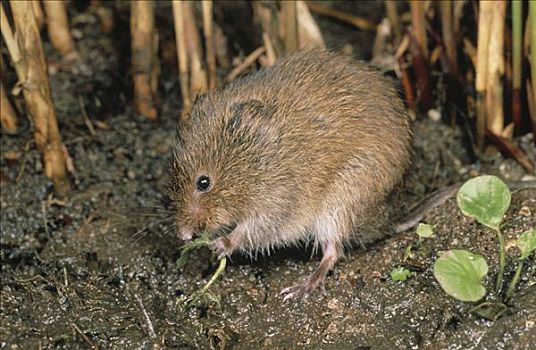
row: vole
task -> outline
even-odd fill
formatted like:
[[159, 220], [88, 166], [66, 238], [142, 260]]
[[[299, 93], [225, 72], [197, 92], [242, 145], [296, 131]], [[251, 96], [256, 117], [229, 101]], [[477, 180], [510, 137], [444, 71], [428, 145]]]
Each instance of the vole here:
[[409, 164], [411, 136], [408, 114], [392, 83], [371, 67], [348, 57], [322, 50], [315, 50], [291, 54], [270, 67], [234, 81], [223, 88], [199, 97], [178, 129], [177, 143], [174, 149], [170, 195], [176, 209], [176, 224], [179, 237], [187, 241], [204, 230], [227, 233], [213, 240], [212, 247], [219, 256], [229, 255], [238, 250], [250, 252], [267, 251], [277, 247], [309, 242], [322, 251], [322, 258], [316, 271], [301, 283], [282, 290], [285, 299], [305, 297], [323, 283], [326, 274], [342, 254], [344, 246], [354, 241], [365, 243], [375, 241], [385, 235], [387, 231], [368, 228], [369, 223], [384, 217], [386, 199], [401, 180]]

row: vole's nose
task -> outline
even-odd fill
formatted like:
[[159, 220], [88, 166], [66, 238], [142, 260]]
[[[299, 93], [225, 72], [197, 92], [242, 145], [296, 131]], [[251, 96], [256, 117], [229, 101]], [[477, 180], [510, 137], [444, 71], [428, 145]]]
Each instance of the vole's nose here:
[[193, 236], [193, 230], [190, 228], [186, 227], [182, 227], [178, 230], [178, 234], [179, 238], [185, 241], [189, 241], [192, 240]]

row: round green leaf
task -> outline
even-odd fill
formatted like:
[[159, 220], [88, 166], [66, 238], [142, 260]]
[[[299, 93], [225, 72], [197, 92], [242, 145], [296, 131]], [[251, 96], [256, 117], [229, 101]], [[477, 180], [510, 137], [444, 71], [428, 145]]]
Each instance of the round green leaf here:
[[536, 228], [533, 228], [521, 234], [518, 239], [517, 244], [519, 248], [521, 251], [521, 255], [519, 259], [524, 259], [528, 257], [532, 252], [536, 250]]
[[428, 238], [432, 236], [433, 234], [433, 226], [429, 224], [421, 223], [420, 222], [416, 230], [417, 235], [422, 238]]
[[482, 256], [463, 250], [450, 250], [437, 259], [434, 265], [434, 275], [444, 291], [455, 298], [462, 301], [478, 301], [486, 294], [486, 290], [481, 283], [483, 277], [487, 274], [488, 268], [486, 261]]
[[408, 278], [411, 273], [409, 270], [403, 267], [399, 267], [394, 269], [391, 271], [391, 278], [395, 281], [404, 281]]
[[457, 194], [457, 198], [458, 206], [465, 215], [475, 218], [478, 222], [493, 229], [498, 230], [503, 217], [510, 204], [511, 196], [510, 192], [506, 184], [497, 177], [487, 175], [477, 177], [469, 180], [462, 185]]

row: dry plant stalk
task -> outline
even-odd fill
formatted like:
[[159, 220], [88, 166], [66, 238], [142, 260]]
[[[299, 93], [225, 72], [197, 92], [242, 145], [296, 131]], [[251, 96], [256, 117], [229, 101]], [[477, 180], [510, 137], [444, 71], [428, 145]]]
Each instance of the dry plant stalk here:
[[[267, 46], [266, 49], [269, 55], [274, 55], [276, 59], [284, 54], [284, 45], [280, 39], [278, 33], [278, 23], [277, 19], [276, 6], [275, 2], [273, 0], [269, 1], [257, 1], [253, 2], [253, 8], [256, 19], [260, 22], [263, 33], [263, 39], [266, 46], [267, 42], [270, 47]], [[272, 61], [270, 57], [268, 61]]]
[[428, 60], [429, 54], [427, 44], [426, 32], [425, 25], [425, 13], [424, 11], [425, 3], [421, 1], [415, 0], [411, 0], [410, 4], [412, 19], [412, 33], [415, 38], [421, 52], [425, 59]]
[[401, 24], [400, 26], [399, 16], [397, 12], [396, 5], [397, 7], [397, 2], [390, 0], [385, 0], [384, 3], [386, 8], [387, 16], [388, 20], [391, 25], [392, 31], [394, 34], [394, 41], [395, 47], [401, 41], [402, 37]]
[[[486, 107], [487, 113], [486, 128], [497, 135], [501, 135], [504, 127], [503, 96], [503, 77], [505, 68], [504, 55], [504, 35], [506, 6], [506, 2], [500, 1], [490, 1], [491, 8], [492, 20], [490, 29], [487, 60], [488, 60], [486, 78]], [[480, 3], [482, 7], [484, 2]]]
[[307, 4], [310, 10], [315, 13], [326, 16], [334, 18], [341, 21], [352, 25], [362, 30], [372, 31], [376, 31], [377, 25], [373, 22], [366, 19], [343, 12], [339, 11], [327, 6], [318, 4], [319, 3], [308, 2]]
[[298, 27], [298, 34], [299, 48], [325, 48], [324, 40], [321, 32], [318, 26], [310, 12], [306, 4], [303, 0], [297, 0], [296, 4]]
[[208, 90], [207, 75], [203, 65], [203, 57], [200, 38], [195, 19], [193, 8], [193, 3], [189, 1], [183, 1], [184, 20], [185, 28], [185, 35], [188, 39], [186, 42], [186, 46], [188, 51], [190, 67], [190, 79], [191, 85], [190, 90], [193, 96], [204, 93]]
[[476, 124], [477, 138], [477, 145], [480, 150], [484, 149], [485, 133], [487, 116], [486, 99], [486, 87], [487, 81], [490, 32], [492, 21], [492, 9], [493, 3], [490, 1], [482, 1], [480, 4], [478, 26], [477, 50], [476, 75], [476, 79], [475, 86], [477, 95], [476, 108], [477, 120]]
[[3, 6], [0, 2], [0, 24], [1, 32], [13, 64], [15, 68], [16, 72], [19, 77], [23, 76], [24, 72], [22, 58], [20, 50], [4, 10]]
[[44, 55], [38, 28], [30, 1], [20, 1], [10, 0], [16, 30], [17, 43], [22, 54], [22, 71], [18, 78], [23, 90], [25, 101], [33, 122], [35, 141], [38, 149], [43, 156], [45, 174], [52, 179], [56, 193], [60, 196], [66, 195], [69, 189], [69, 184], [66, 177], [65, 148], [62, 144], [51, 96]]
[[203, 30], [205, 39], [206, 51], [206, 58], [208, 69], [209, 74], [208, 78], [208, 85], [211, 90], [215, 89], [217, 85], [216, 58], [213, 34], [213, 5], [212, 0], [202, 0], [203, 24]]
[[458, 69], [456, 53], [456, 45], [454, 36], [453, 25], [453, 3], [449, 1], [441, 1], [439, 5], [441, 17], [442, 34], [443, 40], [445, 46], [446, 54], [447, 59], [449, 68], [451, 74], [457, 77], [458, 75]]
[[224, 80], [225, 82], [229, 82], [233, 80], [242, 72], [248, 67], [254, 63], [265, 51], [265, 46], [261, 46], [252, 52], [245, 58], [241, 64], [237, 66], [228, 74]]
[[295, 52], [298, 48], [298, 29], [296, 5], [295, 1], [284, 1], [279, 4], [281, 4], [282, 28], [284, 31], [284, 36], [283, 34], [285, 49], [286, 53]]
[[32, 1], [32, 5], [34, 12], [35, 17], [37, 22], [38, 27], [40, 30], [43, 26], [45, 22], [45, 17], [43, 11], [41, 7], [40, 1]]
[[519, 127], [522, 123], [521, 114], [521, 96], [520, 96], [522, 76], [522, 21], [522, 4], [520, 0], [513, 0], [511, 5], [512, 7], [512, 118], [515, 125]]
[[187, 116], [187, 112], [191, 107], [191, 100], [188, 64], [188, 52], [186, 46], [185, 27], [183, 5], [182, 1], [174, 0], [172, 3], [173, 9], [175, 32], [177, 51], [177, 59], [179, 67], [179, 78], [183, 103], [183, 108], [181, 118], [185, 118]]
[[6, 92], [4, 86], [3, 82], [0, 81], [0, 88], [1, 92], [0, 99], [0, 122], [3, 129], [8, 133], [13, 134], [17, 133], [17, 121], [16, 114], [9, 100]]
[[270, 37], [267, 33], [263, 33], [263, 41], [266, 52], [266, 60], [263, 62], [266, 63], [262, 66], [270, 66], [274, 64], [277, 58], [277, 56], [275, 52], [275, 49], [271, 41]]
[[134, 104], [137, 111], [152, 121], [157, 119], [157, 111], [154, 105], [153, 92], [153, 87], [157, 85], [155, 81], [157, 77], [153, 72], [154, 68], [157, 64], [156, 59], [153, 40], [155, 37], [153, 3], [146, 1], [133, 1], [131, 4], [131, 55], [132, 73], [134, 88]]
[[[76, 50], [74, 43], [70, 33], [66, 9], [64, 1], [43, 1], [43, 3], [46, 15], [47, 29], [52, 44], [66, 60], [76, 60], [81, 58]], [[36, 7], [33, 4], [32, 7]]]
[[[526, 95], [532, 96], [532, 103], [534, 107], [536, 104], [536, 3], [533, 1], [531, 1], [529, 7], [530, 15], [530, 21], [528, 21], [530, 24], [530, 49], [531, 53], [530, 58], [531, 73], [532, 95], [528, 91]], [[531, 113], [532, 125], [536, 125], [536, 112], [533, 108], [533, 113]], [[533, 129], [535, 138], [536, 143], [536, 129]]]

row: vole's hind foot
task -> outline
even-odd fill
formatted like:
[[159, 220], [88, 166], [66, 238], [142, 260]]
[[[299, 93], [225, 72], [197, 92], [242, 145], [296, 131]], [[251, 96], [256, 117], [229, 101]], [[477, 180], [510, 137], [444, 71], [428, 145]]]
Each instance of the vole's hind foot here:
[[319, 278], [315, 278], [315, 273], [307, 278], [304, 282], [284, 289], [281, 291], [280, 295], [283, 296], [283, 301], [295, 299], [306, 299], [315, 289], [319, 288], [323, 295], [325, 292], [324, 281], [324, 277]]
[[320, 288], [323, 293], [325, 293], [324, 282], [325, 277], [328, 272], [333, 266], [339, 255], [337, 248], [337, 244], [334, 242], [327, 242], [322, 245], [323, 249], [323, 257], [317, 270], [302, 283], [291, 287], [286, 288], [281, 291], [280, 295], [284, 296], [283, 299], [285, 301], [293, 299], [306, 299], [315, 289]]

